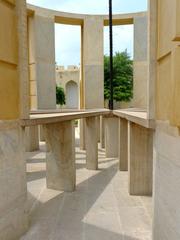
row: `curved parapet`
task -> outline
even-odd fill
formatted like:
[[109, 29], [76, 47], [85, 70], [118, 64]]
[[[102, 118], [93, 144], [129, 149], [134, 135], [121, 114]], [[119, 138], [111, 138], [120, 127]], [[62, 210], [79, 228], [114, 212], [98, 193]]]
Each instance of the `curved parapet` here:
[[[58, 11], [44, 8], [28, 4], [27, 6], [28, 8], [28, 14], [31, 15], [35, 14], [42, 16], [52, 18], [54, 18], [55, 23], [67, 24], [74, 25], [83, 25], [84, 20], [88, 18], [99, 18], [103, 20], [104, 21], [104, 25], [107, 26], [109, 21], [109, 16], [100, 14], [99, 15], [85, 14], [71, 13]], [[116, 25], [120, 25], [133, 24], [134, 20], [134, 18], [147, 16], [147, 12], [137, 12], [137, 13], [117, 14], [113, 15], [113, 24]]]

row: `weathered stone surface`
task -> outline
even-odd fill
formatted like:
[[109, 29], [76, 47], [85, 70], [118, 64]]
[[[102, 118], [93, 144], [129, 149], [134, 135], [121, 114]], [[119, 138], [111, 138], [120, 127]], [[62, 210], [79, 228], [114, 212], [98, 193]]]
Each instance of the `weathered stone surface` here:
[[45, 132], [47, 147], [46, 159], [47, 163], [47, 187], [57, 190], [68, 191], [74, 191], [75, 189], [76, 180], [75, 161], [75, 138], [74, 125], [74, 121], [67, 121], [65, 122], [58, 123], [53, 124], [49, 124], [45, 126]]
[[100, 120], [100, 144], [101, 148], [105, 148], [105, 121], [103, 117], [101, 115]]
[[92, 170], [97, 170], [98, 168], [98, 135], [97, 131], [98, 121], [97, 117], [88, 117], [90, 118], [86, 118], [86, 154], [86, 165], [87, 169]]
[[152, 182], [153, 168], [152, 170], [153, 164], [153, 130], [145, 128], [134, 123], [130, 122], [128, 124], [128, 159], [129, 181], [129, 193], [132, 195], [151, 195], [152, 193]]
[[[11, 127], [10, 124], [8, 130], [7, 128], [3, 130], [0, 127], [0, 239], [10, 240], [11, 239], [18, 239], [27, 229], [28, 225], [26, 209], [25, 209], [27, 197], [26, 182], [25, 166], [24, 155], [24, 148], [25, 148], [23, 140], [24, 131], [17, 126]], [[0, 124], [3, 125], [3, 123]]]
[[158, 123], [154, 139], [155, 139], [154, 144], [154, 190], [153, 194], [154, 198], [154, 208], [153, 231], [153, 239], [157, 240], [161, 239], [166, 240], [170, 239], [175, 240], [180, 238], [180, 231], [179, 227], [180, 221], [179, 205], [180, 199], [180, 144], [180, 138], [178, 134], [178, 129], [171, 127], [167, 124], [160, 122], [162, 123]]
[[127, 171], [128, 169], [128, 121], [126, 119], [120, 118], [119, 121], [119, 142], [118, 140], [119, 146], [118, 150], [119, 162], [119, 170], [122, 171]]
[[110, 117], [112, 118], [106, 118], [105, 121], [105, 143], [106, 157], [109, 158], [113, 158], [118, 157], [118, 118], [114, 117]]
[[26, 150], [27, 152], [31, 152], [39, 150], [39, 131], [38, 126], [29, 126], [31, 127], [26, 127], [25, 133], [25, 137], [26, 139], [25, 138]]

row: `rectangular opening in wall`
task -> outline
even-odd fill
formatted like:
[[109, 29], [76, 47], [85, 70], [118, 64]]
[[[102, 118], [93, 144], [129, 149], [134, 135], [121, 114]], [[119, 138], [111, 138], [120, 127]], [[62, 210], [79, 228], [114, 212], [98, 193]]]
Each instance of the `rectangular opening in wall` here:
[[[114, 100], [114, 109], [122, 108], [126, 108], [131, 107], [132, 100], [133, 94], [133, 68], [134, 46], [133, 48], [134, 43], [133, 39], [134, 29], [134, 25], [122, 25], [118, 26], [113, 26], [113, 63], [114, 65], [113, 70]], [[105, 106], [108, 107], [110, 97], [110, 93], [109, 66], [109, 26], [105, 26], [104, 29], [104, 86]]]
[[80, 104], [80, 73], [81, 51], [81, 28], [80, 26], [57, 24], [55, 24], [55, 44], [56, 66], [56, 86], [57, 84], [56, 93], [57, 107], [59, 108], [78, 109]]

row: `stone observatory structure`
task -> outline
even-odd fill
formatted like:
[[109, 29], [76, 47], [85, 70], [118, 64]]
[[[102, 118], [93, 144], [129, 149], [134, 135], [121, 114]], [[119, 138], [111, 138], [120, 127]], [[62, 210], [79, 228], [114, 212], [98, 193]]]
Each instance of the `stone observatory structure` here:
[[79, 102], [80, 94], [79, 96], [80, 90], [80, 71], [79, 67], [75, 66], [68, 66], [66, 70], [64, 67], [65, 66], [57, 66], [56, 69], [56, 84], [60, 86], [64, 89], [66, 100], [66, 104], [62, 107], [70, 109], [79, 109]]
[[[180, 98], [180, 5], [179, 0], [148, 0], [148, 12], [113, 15], [113, 25], [134, 24], [134, 93], [133, 108], [112, 110], [104, 109], [103, 54], [103, 27], [109, 25], [109, 17], [105, 15], [94, 15], [66, 13], [27, 5], [25, 0], [0, 0], [0, 7], [0, 190], [0, 239], [8, 240], [19, 239], [73, 239], [91, 238], [96, 239], [127, 239], [180, 240], [180, 212], [179, 208], [180, 196], [180, 166]], [[55, 23], [81, 25], [81, 57], [80, 80], [77, 84], [79, 95], [78, 109], [56, 110], [56, 85], [54, 27]], [[37, 148], [39, 144], [38, 133], [39, 126], [43, 127], [46, 145], [46, 164], [40, 178], [33, 170], [42, 168], [35, 156], [31, 156], [32, 163], [30, 167], [32, 174], [27, 184], [26, 171], [25, 136], [29, 138], [29, 151]], [[86, 153], [82, 159], [75, 154], [75, 137], [74, 120], [81, 119], [81, 132], [80, 136], [81, 148], [79, 154]], [[147, 212], [147, 197], [153, 198], [152, 229]], [[73, 94], [75, 81], [73, 79], [67, 87], [71, 97]], [[29, 208], [29, 203], [33, 205], [35, 217], [31, 219], [32, 213]], [[98, 149], [98, 139], [104, 149]], [[69, 99], [68, 103], [72, 107], [73, 102]], [[38, 154], [44, 154], [42, 149]], [[35, 195], [30, 194], [34, 189]], [[40, 187], [45, 179], [44, 186]]]

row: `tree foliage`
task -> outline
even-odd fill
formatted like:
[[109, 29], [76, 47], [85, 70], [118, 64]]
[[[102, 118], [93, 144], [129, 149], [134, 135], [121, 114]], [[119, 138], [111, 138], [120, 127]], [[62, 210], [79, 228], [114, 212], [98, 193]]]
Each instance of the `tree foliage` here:
[[[133, 95], [133, 62], [127, 52], [128, 51], [126, 51], [119, 53], [118, 51], [113, 57], [113, 82], [114, 92], [113, 96], [114, 100], [119, 101], [130, 101]], [[104, 56], [104, 95], [105, 99], [109, 100], [110, 98], [110, 68], [109, 63], [110, 59], [109, 56]]]
[[56, 85], [56, 104], [63, 105], [67, 102], [65, 100], [65, 96], [64, 89], [60, 86]]

